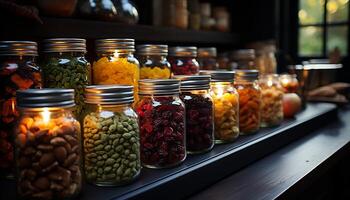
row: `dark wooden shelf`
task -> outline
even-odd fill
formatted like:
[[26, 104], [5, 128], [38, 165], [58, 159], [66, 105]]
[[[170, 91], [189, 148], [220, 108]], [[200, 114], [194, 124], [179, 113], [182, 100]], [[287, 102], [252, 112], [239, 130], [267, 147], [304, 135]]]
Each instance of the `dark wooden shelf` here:
[[238, 35], [230, 33], [211, 31], [205, 31], [183, 30], [175, 28], [165, 27], [159, 27], [144, 25], [128, 25], [109, 22], [91, 20], [64, 18], [43, 18], [43, 24], [23, 22], [10, 22], [1, 20], [2, 27], [6, 27], [6, 30], [1, 31], [0, 35], [1, 39], [38, 39], [56, 37], [76, 37], [89, 39], [106, 38], [133, 38], [138, 42], [174, 43], [185, 44], [218, 45], [233, 45], [237, 44], [239, 40]]

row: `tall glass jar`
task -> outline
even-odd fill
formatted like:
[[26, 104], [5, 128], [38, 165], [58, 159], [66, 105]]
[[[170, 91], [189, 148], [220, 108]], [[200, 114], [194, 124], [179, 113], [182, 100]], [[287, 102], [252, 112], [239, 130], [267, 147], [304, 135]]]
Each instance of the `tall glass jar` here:
[[140, 62], [140, 79], [169, 79], [171, 76], [171, 68], [170, 64], [167, 60], [166, 56], [168, 55], [168, 46], [166, 45], [155, 45], [147, 44], [145, 45], [141, 45], [137, 46], [137, 52], [138, 58]]
[[197, 53], [197, 47], [171, 47], [169, 51], [169, 60], [171, 64], [172, 74], [173, 75], [198, 75], [199, 73], [199, 64], [197, 60], [196, 61]]
[[16, 108], [16, 90], [25, 90], [31, 88], [41, 88], [41, 72], [40, 67], [36, 65], [35, 60], [37, 56], [37, 43], [29, 41], [0, 41], [0, 177], [10, 177], [14, 174], [13, 151], [13, 143], [12, 139], [14, 136], [13, 130], [19, 115], [18, 111]]
[[84, 99], [83, 95], [85, 87], [91, 83], [91, 76], [90, 78], [91, 70], [90, 63], [86, 60], [84, 56], [86, 52], [86, 40], [77, 38], [55, 38], [44, 40], [44, 49], [45, 57], [41, 65], [43, 70], [44, 84], [45, 88], [58, 88], [75, 89], [75, 100], [76, 106], [74, 112], [78, 118], [81, 116], [84, 104]]
[[133, 86], [113, 85], [96, 85], [86, 87], [85, 100], [87, 104], [83, 122], [83, 140], [85, 176], [88, 182], [102, 186], [120, 185], [128, 183], [135, 179], [140, 173], [141, 168], [140, 157], [139, 132], [138, 119], [136, 113], [131, 107], [133, 100]]
[[179, 91], [180, 84], [179, 80], [167, 79], [169, 80], [159, 79], [145, 79], [139, 81], [139, 91], [140, 99], [135, 106], [139, 119], [140, 132], [141, 160], [143, 166], [150, 168], [160, 168], [171, 167], [179, 164], [185, 160], [186, 156], [186, 144], [185, 139], [186, 135], [185, 118], [186, 120], [185, 107], [179, 96], [180, 89]]
[[200, 153], [208, 151], [212, 149], [214, 145], [214, 108], [213, 101], [211, 97], [209, 92], [210, 76], [202, 75], [195, 76], [174, 76], [175, 79], [181, 80], [181, 84], [180, 91], [181, 89], [180, 99], [184, 102], [186, 110], [186, 145], [188, 153]]
[[257, 79], [259, 74], [257, 70], [236, 70], [235, 86], [239, 94], [239, 117], [240, 121], [239, 125], [240, 129], [240, 134], [243, 135], [249, 134], [258, 131], [260, 126], [261, 114], [261, 90], [258, 83]]
[[25, 91], [18, 91], [17, 96], [18, 107], [21, 114], [15, 130], [15, 141], [16, 149], [15, 156], [17, 168], [17, 189], [18, 197], [25, 199], [44, 199], [48, 200], [55, 199], [70, 199], [78, 195], [81, 189], [82, 184], [81, 157], [81, 146], [80, 123], [73, 117], [72, 110], [74, 103], [74, 89], [30, 89]]
[[199, 48], [198, 51], [198, 59], [199, 65], [201, 70], [214, 70], [218, 69], [218, 64], [216, 59], [217, 55], [217, 49], [214, 47], [210, 47], [208, 48]]
[[276, 74], [267, 74], [265, 75], [261, 75], [259, 78], [259, 83], [261, 90], [262, 103], [261, 108], [261, 126], [264, 127], [275, 126], [281, 124], [283, 120], [283, 103], [282, 105], [283, 97], [283, 89], [279, 81], [279, 76]]
[[239, 104], [238, 100], [239, 96], [236, 90], [233, 86], [234, 72], [232, 71], [210, 71], [202, 70], [200, 74], [211, 75], [211, 82], [210, 93], [214, 101], [214, 109], [215, 113], [214, 117], [215, 127], [215, 142], [219, 144], [222, 143], [226, 143], [234, 141], [239, 135]]
[[256, 68], [255, 59], [255, 50], [253, 49], [239, 49], [241, 50], [234, 51], [232, 56], [233, 61], [237, 64], [237, 68], [246, 70], [249, 69], [258, 69]]
[[134, 39], [101, 39], [96, 41], [96, 52], [97, 56], [92, 68], [93, 76], [93, 84], [102, 85], [115, 84], [130, 85], [134, 86], [134, 96], [137, 100], [137, 94], [139, 75], [139, 61], [134, 57], [135, 47], [135, 43]]

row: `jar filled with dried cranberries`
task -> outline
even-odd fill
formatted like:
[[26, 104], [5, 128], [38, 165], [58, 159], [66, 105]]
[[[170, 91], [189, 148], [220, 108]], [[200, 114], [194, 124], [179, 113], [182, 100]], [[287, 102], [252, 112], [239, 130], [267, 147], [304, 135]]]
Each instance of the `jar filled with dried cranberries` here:
[[13, 158], [13, 143], [12, 139], [14, 136], [13, 130], [17, 119], [18, 119], [19, 113], [16, 107], [16, 90], [25, 90], [31, 88], [41, 88], [42, 84], [41, 73], [41, 69], [37, 65], [35, 60], [38, 54], [37, 51], [37, 43], [29, 41], [1, 41], [0, 44], [0, 177], [12, 177], [14, 165]]
[[172, 75], [198, 75], [199, 73], [199, 64], [197, 60], [196, 61], [197, 53], [197, 47], [173, 47], [169, 49], [169, 59], [171, 66], [172, 71]]
[[200, 67], [201, 70], [214, 70], [218, 69], [218, 63], [216, 59], [217, 55], [217, 49], [214, 47], [210, 47], [208, 48], [199, 48], [198, 51], [198, 60]]
[[214, 108], [213, 101], [211, 97], [209, 92], [210, 82], [210, 75], [196, 75], [194, 76], [175, 76], [176, 79], [181, 80], [181, 86], [180, 88], [181, 92], [180, 99], [184, 102], [186, 109], [186, 145], [188, 153], [200, 153], [208, 151], [212, 149], [214, 145]]
[[180, 89], [180, 81], [172, 79], [145, 79], [139, 81], [139, 96], [140, 98], [135, 107], [139, 117], [140, 135], [140, 145], [141, 161], [144, 166], [150, 168], [163, 168], [177, 165], [185, 160], [186, 156], [186, 143], [185, 141], [186, 133], [185, 121], [186, 117], [184, 104], [179, 97]]

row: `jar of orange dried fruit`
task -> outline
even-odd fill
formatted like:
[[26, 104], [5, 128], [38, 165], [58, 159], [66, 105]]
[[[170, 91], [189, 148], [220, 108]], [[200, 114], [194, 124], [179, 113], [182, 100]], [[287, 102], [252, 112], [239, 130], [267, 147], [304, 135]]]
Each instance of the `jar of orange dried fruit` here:
[[239, 96], [239, 117], [240, 121], [239, 122], [240, 134], [243, 135], [253, 133], [259, 130], [261, 117], [261, 90], [258, 84], [257, 80], [259, 74], [257, 70], [237, 70], [236, 73], [235, 86], [238, 92]]

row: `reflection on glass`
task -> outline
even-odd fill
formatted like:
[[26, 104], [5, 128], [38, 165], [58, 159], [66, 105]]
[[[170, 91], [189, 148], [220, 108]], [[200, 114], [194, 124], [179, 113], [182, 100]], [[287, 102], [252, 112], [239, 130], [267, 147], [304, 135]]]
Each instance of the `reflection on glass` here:
[[348, 11], [349, 5], [348, 7], [349, 0], [328, 0], [327, 5], [327, 22], [336, 22], [347, 21], [348, 17]]
[[311, 26], [307, 26], [309, 27], [301, 27], [299, 30], [299, 43], [298, 48], [299, 46], [299, 51], [298, 51], [300, 56], [321, 56], [322, 54], [322, 36], [323, 28], [319, 27]]
[[298, 16], [299, 16], [299, 23], [302, 24], [308, 24], [323, 23], [323, 19], [324, 11], [323, 7], [325, 2], [325, 0], [300, 0]]
[[327, 32], [327, 52], [334, 50], [334, 48], [338, 47], [341, 53], [341, 55], [346, 55], [347, 50], [348, 36], [347, 38], [348, 32], [348, 28], [345, 24], [344, 26], [328, 27]]

